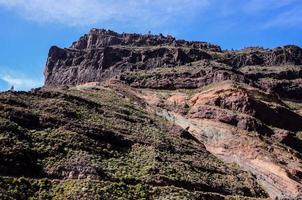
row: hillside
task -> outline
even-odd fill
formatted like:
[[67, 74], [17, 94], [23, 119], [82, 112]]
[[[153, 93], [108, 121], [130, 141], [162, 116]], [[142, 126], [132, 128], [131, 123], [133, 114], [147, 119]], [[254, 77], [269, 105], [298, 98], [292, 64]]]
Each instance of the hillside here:
[[101, 29], [94, 29], [67, 48], [51, 47], [49, 53], [45, 70], [45, 86], [26, 92], [0, 92], [0, 142], [2, 146], [0, 153], [0, 199], [197, 199], [298, 199], [302, 197], [302, 48], [291, 45], [273, 49], [249, 48], [233, 51], [224, 50], [219, 46], [207, 43], [178, 40], [171, 36], [118, 33]]

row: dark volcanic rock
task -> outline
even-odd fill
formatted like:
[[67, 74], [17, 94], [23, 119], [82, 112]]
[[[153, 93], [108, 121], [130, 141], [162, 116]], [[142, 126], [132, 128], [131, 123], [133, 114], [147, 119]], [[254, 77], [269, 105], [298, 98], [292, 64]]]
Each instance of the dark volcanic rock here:
[[239, 68], [244, 66], [253, 65], [261, 65], [265, 66], [282, 65], [287, 64], [298, 65], [302, 65], [302, 50], [299, 46], [287, 45], [289, 46], [280, 47], [273, 49], [252, 48], [244, 49], [245, 50], [226, 52], [219, 61], [230, 65], [236, 68]]
[[302, 97], [302, 79], [300, 78], [298, 79], [289, 80], [287, 79], [280, 80], [270, 79], [261, 79], [260, 82], [264, 88], [268, 89], [272, 92], [277, 93], [280, 97], [294, 99], [301, 99]]
[[205, 42], [193, 42], [182, 40], [176, 40], [173, 36], [154, 35], [149, 34], [145, 35], [124, 33], [120, 34], [113, 31], [101, 29], [92, 29], [89, 33], [80, 38], [79, 41], [73, 43], [70, 48], [82, 50], [86, 49], [90, 49], [99, 48], [117, 45], [130, 46], [165, 46], [184, 47], [188, 47], [201, 49], [205, 49], [213, 51], [220, 52], [221, 50], [220, 46], [210, 44]]
[[[91, 31], [72, 44], [70, 48], [62, 49], [58, 47], [52, 47], [49, 52], [45, 73], [45, 85], [76, 85], [91, 82], [97, 82], [107, 80], [113, 78], [121, 79], [125, 82], [136, 87], [173, 89], [180, 88], [194, 88], [203, 86], [224, 80], [232, 80], [246, 83], [255, 82], [260, 82], [264, 89], [273, 91], [281, 96], [291, 98], [301, 98], [300, 81], [295, 80], [302, 78], [301, 68], [297, 67], [293, 70], [282, 66], [297, 66], [302, 64], [302, 49], [296, 46], [290, 45], [273, 49], [253, 48], [248, 48], [236, 51], [224, 51], [218, 46], [203, 42], [192, 42], [181, 40], [176, 40], [173, 36], [132, 34], [124, 33], [120, 34], [109, 30], [97, 29], [92, 29]], [[166, 74], [158, 73], [155, 76], [151, 70], [159, 68], [175, 68], [176, 72], [181, 64], [199, 68], [199, 73]], [[129, 72], [135, 72], [140, 75], [142, 70], [149, 70], [148, 77], [136, 76], [138, 77], [129, 76]], [[193, 63], [197, 61], [206, 61], [211, 64], [201, 66]], [[216, 70], [220, 67], [229, 66], [229, 70]], [[251, 66], [255, 66], [256, 70], [252, 70]], [[292, 79], [290, 82], [284, 79]], [[208, 70], [209, 65], [213, 68]], [[216, 61], [214, 66], [212, 61]], [[276, 68], [281, 70], [271, 70]], [[267, 81], [268, 78], [273, 80]]]
[[235, 70], [223, 68], [216, 67], [209, 63], [207, 66], [203, 65], [196, 64], [196, 66], [187, 66], [183, 68], [178, 70], [173, 68], [162, 68], [157, 70], [149, 71], [151, 72], [145, 71], [123, 73], [120, 77], [120, 80], [128, 84], [133, 87], [140, 88], [165, 89], [188, 89], [199, 88], [211, 84], [221, 82], [221, 81], [232, 80], [243, 83], [251, 83], [251, 81], [244, 76], [245, 75]]
[[177, 40], [171, 36], [155, 35], [123, 34], [119, 34], [114, 32], [101, 29], [92, 29], [89, 33], [80, 38], [79, 41], [73, 43], [71, 47], [66, 49], [62, 49], [57, 47], [51, 47], [48, 57], [46, 68], [44, 73], [46, 78], [45, 85], [73, 85], [95, 81], [100, 81], [118, 76], [121, 72], [146, 69], [151, 69], [164, 66], [171, 67], [185, 64], [204, 59], [209, 60], [213, 59], [209, 52], [222, 52], [219, 46], [203, 42], [190, 42], [182, 40]]
[[272, 131], [266, 126], [258, 122], [257, 119], [251, 116], [245, 115], [236, 114], [236, 113], [223, 109], [211, 106], [205, 105], [203, 106], [199, 106], [198, 109], [194, 109], [192, 110], [188, 113], [188, 117], [192, 118], [209, 119], [210, 119], [232, 125], [244, 130], [252, 131], [256, 131], [262, 134], [271, 135]]
[[169, 48], [165, 47], [147, 48], [140, 49], [132, 48], [104, 47], [105, 48], [83, 50], [67, 49], [60, 49], [56, 47], [52, 47], [50, 51], [45, 72], [46, 81], [45, 82], [46, 85], [74, 85], [89, 82], [107, 80], [105, 79], [113, 78], [121, 74], [122, 72], [127, 71], [150, 69], [156, 68], [164, 66], [171, 67], [188, 63], [203, 59], [211, 59], [211, 55], [202, 50], [198, 49]]

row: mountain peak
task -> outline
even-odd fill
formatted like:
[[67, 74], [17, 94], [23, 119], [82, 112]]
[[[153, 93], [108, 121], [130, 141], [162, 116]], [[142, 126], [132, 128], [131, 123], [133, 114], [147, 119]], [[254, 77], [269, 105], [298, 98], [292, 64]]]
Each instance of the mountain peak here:
[[100, 48], [104, 47], [121, 45], [124, 46], [135, 46], [139, 47], [150, 46], [166, 46], [193, 47], [205, 49], [209, 49], [217, 51], [221, 51], [220, 47], [216, 45], [212, 45], [208, 43], [204, 42], [194, 42], [182, 40], [176, 40], [176, 38], [170, 35], [165, 36], [162, 34], [155, 35], [151, 34], [122, 33], [118, 33], [111, 30], [101, 29], [97, 29], [95, 28], [90, 30], [88, 34], [86, 34], [77, 41], [73, 43], [70, 48], [75, 49], [87, 49]]

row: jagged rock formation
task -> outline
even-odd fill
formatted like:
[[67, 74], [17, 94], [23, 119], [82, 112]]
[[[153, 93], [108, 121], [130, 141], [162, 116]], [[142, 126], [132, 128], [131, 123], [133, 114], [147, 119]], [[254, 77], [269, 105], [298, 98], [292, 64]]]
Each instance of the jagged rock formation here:
[[176, 39], [171, 36], [155, 35], [122, 34], [100, 29], [94, 29], [67, 48], [51, 47], [45, 71], [45, 87], [26, 92], [8, 92], [0, 94], [0, 143], [3, 147], [0, 151], [0, 199], [7, 199], [215, 199], [298, 199], [302, 197], [302, 48], [295, 46], [286, 46], [273, 49], [251, 48], [234, 51], [223, 50], [218, 46], [203, 42], [190, 42]]
[[[234, 74], [243, 73], [248, 78], [258, 82], [267, 90], [271, 90], [284, 97], [296, 97], [302, 94], [299, 85], [301, 82], [301, 71], [300, 67], [293, 69], [284, 66], [297, 66], [302, 65], [302, 49], [296, 46], [290, 45], [273, 49], [253, 48], [248, 48], [237, 51], [224, 51], [218, 46], [203, 42], [190, 42], [181, 40], [177, 40], [171, 36], [155, 35], [121, 34], [110, 31], [96, 29], [92, 29], [88, 34], [82, 37], [78, 41], [73, 43], [70, 48], [62, 49], [54, 46], [50, 49], [46, 68], [45, 71], [45, 85], [75, 85], [90, 82], [107, 80], [111, 78], [122, 76], [128, 81], [129, 78], [124, 75], [125, 72], [136, 72], [158, 68], [172, 68], [176, 66], [188, 64], [187, 71], [191, 71], [190, 66], [197, 67], [201, 72], [193, 76], [200, 76], [199, 83], [192, 83], [191, 87], [196, 87], [217, 81], [217, 76], [221, 79], [232, 79]], [[190, 74], [184, 74], [180, 79], [181, 83], [192, 78]], [[221, 74], [220, 67], [228, 67], [231, 71], [231, 75], [224, 71]], [[208, 61], [202, 66], [198, 66], [194, 65], [194, 61]], [[188, 84], [173, 86], [177, 88], [187, 88]], [[215, 72], [211, 69], [205, 72], [206, 67], [215, 67]], [[256, 73], [252, 74], [253, 68]], [[153, 87], [156, 87], [153, 82], [152, 80]], [[270, 74], [266, 71], [272, 71]], [[167, 80], [165, 76], [163, 80]]]
[[190, 42], [183, 40], [177, 40], [171, 36], [155, 35], [147, 34], [149, 35], [131, 34], [126, 33], [120, 34], [109, 30], [99, 29], [91, 29], [90, 32], [82, 37], [77, 41], [72, 44], [71, 49], [76, 49], [80, 50], [101, 48], [118, 45], [129, 46], [169, 46], [195, 48], [206, 49], [219, 52], [221, 50], [219, 46], [203, 42]]

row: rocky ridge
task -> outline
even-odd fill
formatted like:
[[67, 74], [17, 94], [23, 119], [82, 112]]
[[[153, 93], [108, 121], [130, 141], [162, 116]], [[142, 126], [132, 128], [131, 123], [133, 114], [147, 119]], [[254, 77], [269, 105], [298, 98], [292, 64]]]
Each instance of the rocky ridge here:
[[[265, 82], [266, 89], [271, 89], [284, 96], [286, 92], [290, 96], [294, 96], [293, 91], [285, 88], [296, 87], [300, 82], [301, 74], [299, 67], [295, 69], [291, 68], [281, 67], [279, 72], [277, 66], [298, 66], [302, 64], [302, 50], [299, 46], [290, 45], [273, 49], [255, 48], [248, 48], [236, 51], [221, 50], [221, 47], [203, 42], [190, 42], [181, 40], [177, 40], [171, 36], [156, 35], [120, 34], [111, 31], [100, 29], [92, 29], [89, 33], [82, 37], [69, 48], [63, 49], [56, 47], [50, 49], [47, 63], [45, 71], [45, 85], [75, 85], [90, 82], [107, 80], [111, 78], [118, 77], [126, 72], [138, 72], [144, 70], [167, 68], [171, 68], [182, 65], [192, 65], [195, 61], [209, 61], [208, 66], [213, 66], [212, 63], [215, 62], [218, 69], [222, 66], [227, 66], [236, 73], [242, 72], [252, 80], [257, 81], [265, 76], [265, 79], [272, 75], [272, 79], [270, 83]], [[251, 70], [252, 66], [258, 72], [253, 75], [246, 70]], [[276, 76], [267, 73], [266, 70], [275, 70]], [[278, 91], [277, 87], [281, 84], [285, 91]], [[203, 71], [203, 66], [198, 68]], [[300, 94], [299, 87], [297, 89], [299, 95]], [[208, 71], [212, 73], [213, 69]], [[190, 66], [187, 69], [190, 71]]]

